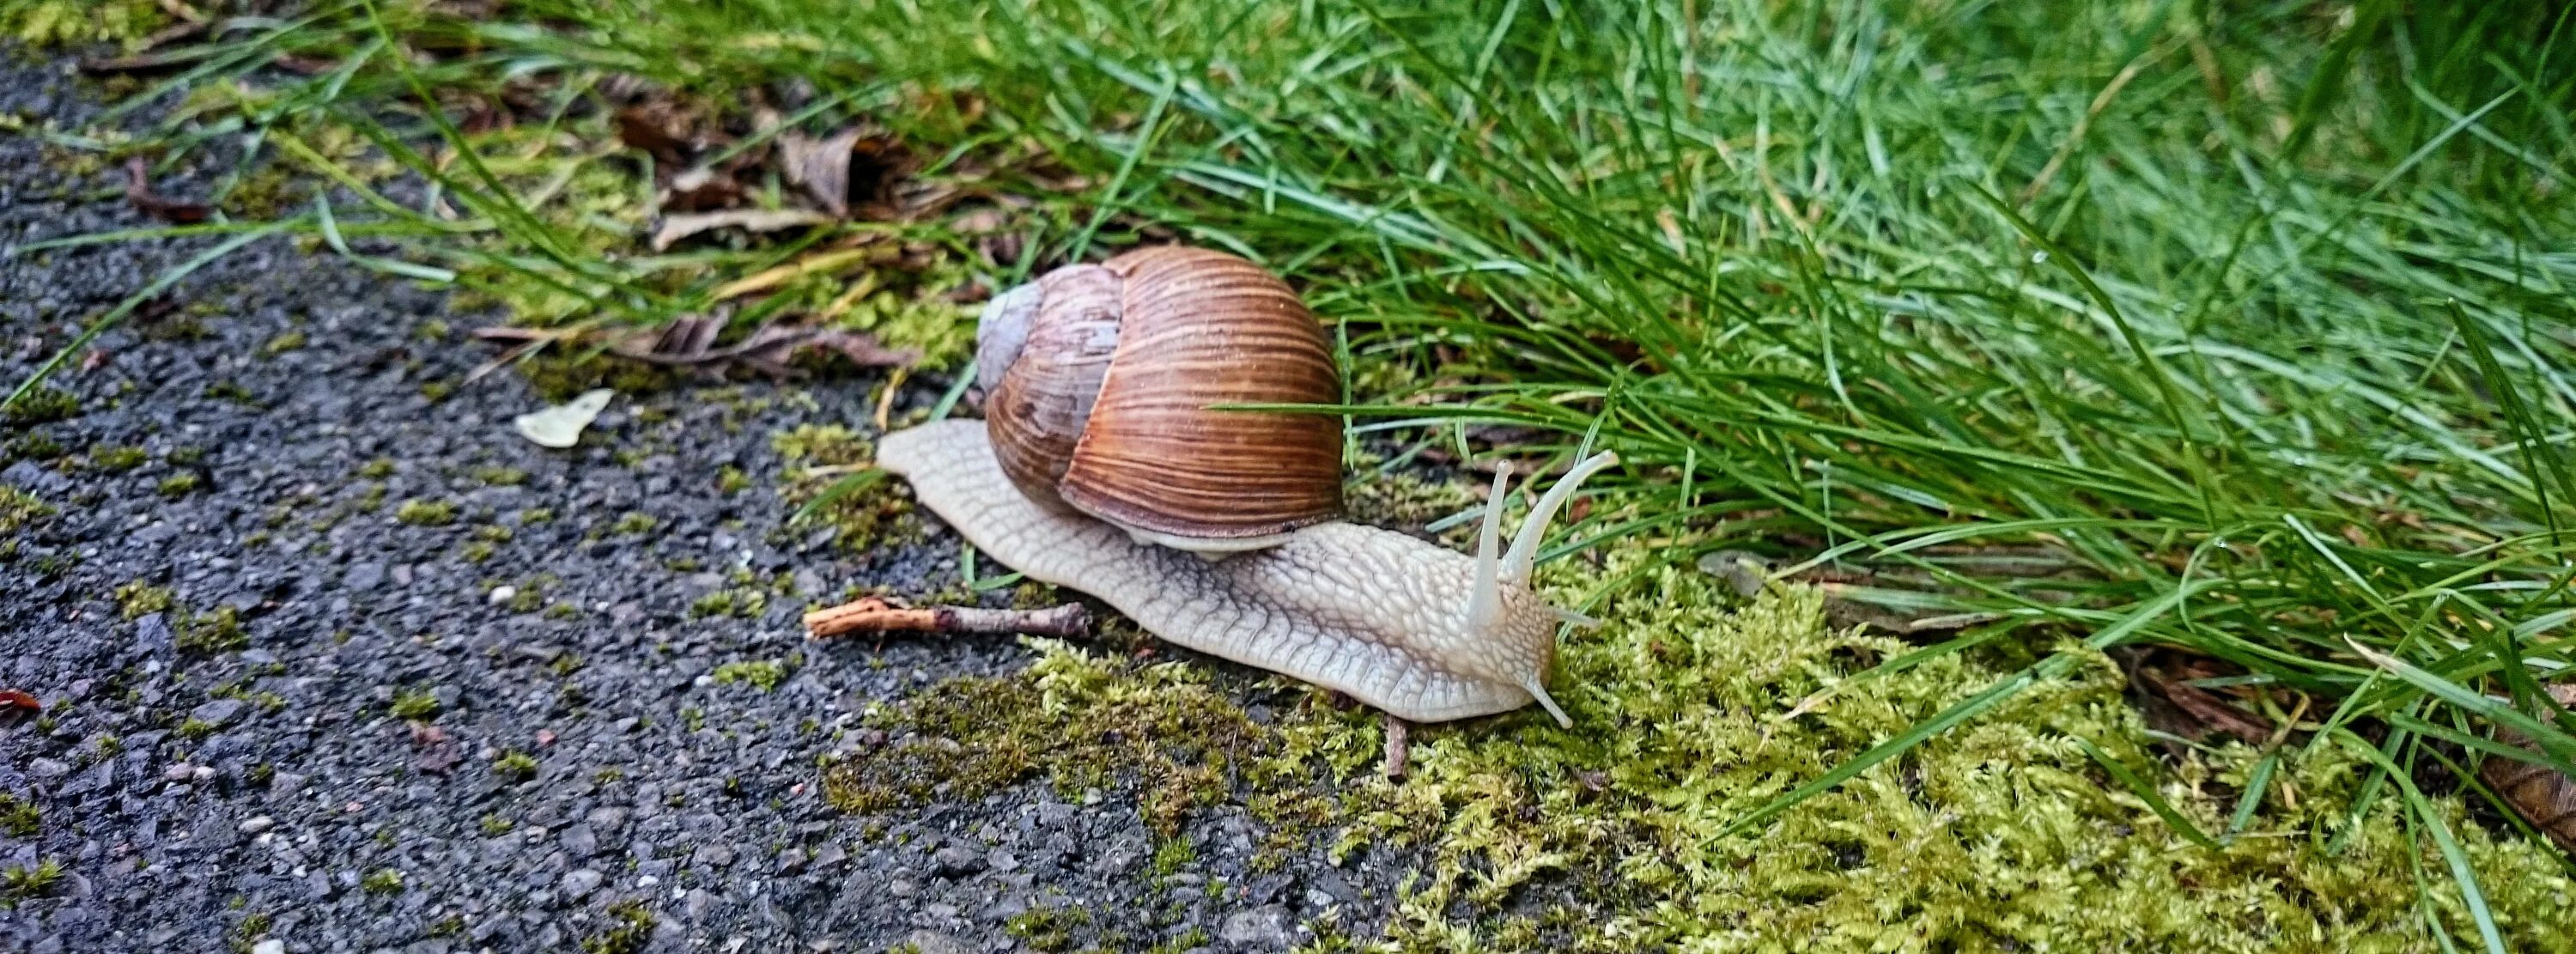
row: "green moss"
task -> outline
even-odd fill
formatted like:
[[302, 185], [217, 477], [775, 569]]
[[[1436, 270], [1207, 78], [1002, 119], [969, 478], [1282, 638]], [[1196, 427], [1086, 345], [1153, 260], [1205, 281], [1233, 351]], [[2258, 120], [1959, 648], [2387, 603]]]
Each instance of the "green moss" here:
[[536, 526], [551, 523], [555, 518], [554, 512], [549, 508], [530, 508], [519, 512], [519, 523], [523, 526]]
[[534, 778], [539, 769], [539, 764], [535, 758], [527, 753], [516, 750], [508, 750], [495, 759], [492, 768], [495, 775], [514, 782], [523, 782]]
[[309, 177], [300, 175], [284, 164], [263, 164], [253, 168], [238, 181], [221, 203], [222, 208], [234, 218], [258, 221], [272, 220], [310, 203], [314, 187]]
[[442, 707], [434, 693], [426, 689], [399, 691], [389, 707], [390, 714], [397, 718], [414, 721], [432, 721], [440, 714]]
[[140, 579], [130, 581], [117, 587], [114, 594], [121, 616], [128, 621], [145, 615], [168, 611], [174, 603], [174, 594], [169, 588], [152, 585]]
[[97, 448], [90, 453], [90, 463], [95, 468], [106, 473], [123, 473], [138, 468], [148, 461], [149, 455], [143, 448], [127, 446]]
[[156, 485], [156, 492], [166, 498], [177, 498], [196, 491], [201, 486], [201, 480], [197, 474], [191, 471], [182, 471], [165, 478]]
[[260, 350], [261, 355], [272, 357], [301, 349], [307, 344], [307, 336], [300, 330], [290, 330], [278, 334], [263, 345]]
[[31, 494], [12, 486], [0, 485], [0, 534], [11, 534], [23, 527], [56, 514], [56, 510]]
[[19, 839], [32, 839], [41, 828], [41, 813], [33, 802], [8, 793], [0, 793], [0, 832]]
[[489, 560], [496, 553], [496, 545], [488, 541], [476, 540], [467, 543], [460, 547], [458, 553], [459, 559], [470, 564], [480, 564]]
[[175, 647], [183, 654], [208, 655], [242, 649], [248, 645], [248, 638], [238, 618], [238, 610], [230, 605], [222, 605], [209, 612], [197, 613], [182, 610], [174, 615]]
[[[1355, 520], [1369, 524], [1411, 530], [1461, 512], [1482, 502], [1480, 497], [1458, 483], [1430, 481], [1407, 473], [1379, 474], [1364, 470], [1344, 484], [1345, 507]], [[1467, 539], [1476, 524], [1470, 520], [1453, 531], [1461, 542]]]
[[68, 392], [49, 387], [39, 387], [14, 403], [8, 405], [5, 412], [0, 412], [0, 419], [15, 425], [26, 427], [69, 419], [79, 413], [79, 400]]
[[479, 829], [485, 837], [497, 837], [508, 834], [515, 829], [515, 822], [503, 817], [492, 814], [487, 814], [480, 820]]
[[205, 453], [204, 448], [189, 446], [172, 448], [164, 457], [170, 465], [186, 467], [195, 466], [203, 460]]
[[137, 48], [147, 36], [166, 25], [167, 14], [154, 0], [25, 0], [0, 4], [0, 32], [32, 47], [67, 47], [112, 41], [127, 49]]
[[873, 443], [844, 426], [835, 424], [825, 425], [805, 424], [772, 437], [772, 447], [786, 463], [816, 465], [846, 465], [864, 463], [873, 457]]
[[751, 487], [753, 482], [746, 472], [731, 465], [725, 465], [719, 469], [717, 480], [717, 490], [725, 496], [733, 496]]
[[[2419, 949], [2424, 940], [2413, 865], [2442, 866], [2381, 800], [2338, 857], [2323, 846], [2344, 829], [2367, 763], [2332, 741], [2289, 757], [2247, 835], [2213, 851], [2182, 839], [2081, 751], [2082, 739], [2159, 782], [2162, 795], [2206, 831], [2221, 831], [2260, 754], [2239, 745], [2159, 766], [2109, 660], [2070, 644], [2084, 665], [1744, 833], [1721, 834], [1754, 809], [2013, 673], [2029, 652], [1940, 656], [1898, 673], [1856, 677], [1915, 646], [1900, 640], [1827, 630], [1816, 591], [1777, 588], [1745, 606], [1703, 573], [1643, 567], [1643, 554], [1620, 554], [1599, 578], [1550, 567], [1561, 601], [1585, 584], [1633, 570], [1644, 575], [1599, 629], [1569, 636], [1551, 681], [1577, 724], [1565, 731], [1529, 711], [1416, 731], [1413, 775], [1397, 786], [1375, 777], [1378, 733], [1367, 714], [1332, 709], [1315, 690], [1256, 725], [1193, 664], [1140, 665], [1036, 639], [1042, 657], [1017, 676], [944, 682], [870, 718], [898, 740], [828, 767], [825, 794], [843, 810], [880, 813], [935, 797], [962, 800], [1036, 778], [1067, 792], [1124, 786], [1169, 851], [1180, 821], [1203, 806], [1238, 798], [1273, 831], [1266, 845], [1295, 846], [1300, 831], [1331, 830], [1339, 850], [1386, 845], [1420, 858], [1387, 939], [1399, 950], [1447, 950], [1477, 936], [1492, 950], [1658, 950], [1721, 938], [1738, 950], [2145, 949]], [[2568, 950], [2568, 940], [2545, 927], [2576, 919], [2576, 888], [2549, 847], [2474, 821], [2455, 795], [2434, 802], [2462, 845], [2515, 949]], [[2462, 939], [2476, 936], [2455, 891], [2430, 891], [2433, 914]], [[1534, 924], [1512, 907], [1534, 889], [1564, 901]]]
[[395, 461], [386, 457], [378, 457], [361, 466], [357, 473], [359, 477], [369, 480], [381, 480], [394, 474], [396, 469]]
[[401, 872], [392, 868], [380, 868], [370, 873], [361, 879], [360, 886], [367, 894], [388, 895], [400, 893], [404, 887], [404, 878]]
[[232, 948], [236, 954], [248, 954], [254, 949], [254, 945], [269, 934], [273, 925], [273, 917], [265, 912], [253, 912], [244, 917], [236, 927]]
[[176, 730], [179, 735], [190, 740], [200, 740], [210, 736], [218, 729], [216, 725], [198, 719], [190, 718], [183, 721]]
[[1204, 667], [1171, 663], [1133, 668], [1053, 641], [1031, 640], [1045, 655], [1012, 677], [952, 679], [871, 717], [872, 724], [897, 732], [897, 742], [858, 754], [826, 770], [826, 797], [847, 812], [879, 812], [921, 803], [937, 792], [949, 800], [971, 800], [1028, 779], [1044, 778], [1066, 798], [1132, 778], [1139, 812], [1155, 832], [1169, 839], [1192, 811], [1228, 799], [1230, 773], [1259, 778], [1267, 794], [1260, 808], [1271, 818], [1328, 816], [1329, 805], [1307, 803], [1307, 783], [1319, 778], [1350, 777], [1374, 762], [1375, 749], [1352, 724], [1366, 725], [1358, 713], [1317, 712], [1293, 734], [1255, 723], [1208, 684]]
[[[532, 387], [549, 402], [560, 403], [588, 390], [606, 387], [628, 396], [640, 396], [669, 389], [681, 380], [676, 372], [656, 365], [607, 357], [572, 357], [549, 351], [522, 362], [518, 367]], [[526, 310], [523, 314], [535, 323], [536, 312]]]
[[694, 618], [731, 616], [748, 619], [758, 618], [766, 610], [768, 595], [758, 589], [736, 587], [716, 590], [695, 599], [690, 606], [690, 615]]
[[1196, 861], [1197, 857], [1193, 846], [1185, 837], [1172, 837], [1164, 840], [1158, 844], [1151, 860], [1149, 871], [1159, 877], [1179, 873]]
[[7, 448], [7, 458], [47, 461], [59, 458], [69, 453], [69, 449], [49, 435], [39, 432], [30, 432], [12, 441]]
[[525, 471], [513, 468], [497, 466], [481, 466], [473, 469], [471, 476], [479, 482], [489, 486], [517, 486], [525, 482], [527, 475]]
[[711, 675], [719, 685], [745, 684], [766, 692], [774, 691], [784, 680], [788, 674], [788, 667], [780, 660], [760, 660], [756, 661], [737, 661], [718, 666]]
[[456, 520], [457, 508], [454, 502], [443, 500], [413, 499], [407, 500], [397, 507], [394, 517], [400, 523], [416, 526], [447, 526]]
[[624, 515], [610, 527], [610, 534], [622, 536], [637, 536], [648, 534], [658, 526], [658, 522], [652, 516], [639, 512], [631, 512]]
[[[908, 348], [920, 352], [919, 368], [942, 371], [967, 358], [972, 349], [974, 325], [981, 306], [962, 306], [943, 297], [944, 285], [953, 286], [958, 275], [940, 275], [935, 268], [932, 275], [918, 287], [904, 290], [883, 290], [861, 297], [835, 325], [866, 331], [890, 348]], [[826, 289], [827, 296], [839, 294], [839, 289]]]
[[646, 947], [652, 935], [655, 922], [651, 912], [642, 901], [629, 900], [610, 906], [608, 914], [613, 926], [606, 931], [583, 938], [581, 947], [584, 954], [640, 954]]
[[1092, 917], [1088, 909], [1077, 907], [1033, 907], [1006, 920], [1004, 925], [1006, 933], [1024, 942], [1029, 948], [1042, 952], [1066, 951], [1075, 943], [1076, 935], [1092, 925]]
[[52, 892], [63, 876], [63, 868], [57, 860], [45, 857], [32, 867], [12, 866], [0, 872], [0, 909], [15, 909], [21, 902], [47, 896]]
[[259, 401], [256, 395], [238, 382], [230, 380], [224, 380], [211, 383], [204, 389], [204, 396], [210, 399], [224, 400], [247, 407], [255, 408], [259, 406]]

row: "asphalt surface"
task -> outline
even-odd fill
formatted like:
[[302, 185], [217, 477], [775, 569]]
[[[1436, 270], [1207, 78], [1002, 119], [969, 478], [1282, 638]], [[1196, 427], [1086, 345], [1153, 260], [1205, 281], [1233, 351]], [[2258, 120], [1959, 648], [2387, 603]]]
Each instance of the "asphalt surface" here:
[[[1210, 950], [1278, 950], [1302, 940], [1298, 924], [1329, 908], [1360, 935], [1384, 913], [1392, 866], [1304, 857], [1253, 870], [1257, 826], [1234, 804], [1203, 811], [1185, 828], [1196, 858], [1176, 878], [1144, 876], [1150, 834], [1120, 790], [1067, 804], [1040, 781], [979, 799], [855, 817], [825, 804], [817, 761], [851, 742], [858, 712], [954, 676], [1012, 672], [1029, 654], [1005, 639], [807, 645], [794, 619], [807, 603], [870, 584], [913, 593], [954, 583], [954, 538], [853, 552], [805, 530], [785, 532], [775, 435], [809, 422], [866, 426], [870, 378], [674, 389], [618, 398], [577, 450], [547, 451], [517, 436], [509, 420], [545, 402], [514, 373], [456, 385], [491, 353], [463, 335], [497, 316], [455, 312], [443, 295], [271, 238], [214, 263], [75, 357], [52, 382], [61, 419], [0, 421], [0, 481], [59, 511], [0, 536], [0, 689], [29, 692], [46, 711], [0, 716], [0, 792], [33, 810], [33, 825], [0, 825], [0, 870], [60, 866], [53, 883], [0, 898], [0, 951], [875, 951], [908, 943], [923, 954], [1027, 949], [1005, 926], [1030, 907], [1079, 906], [1132, 947], [1203, 941]], [[14, 386], [93, 318], [214, 239], [97, 244], [0, 257], [0, 384]], [[76, 154], [0, 133], [0, 246], [153, 224], [122, 200], [120, 170], [75, 171]], [[73, 130], [96, 105], [70, 70], [15, 56], [0, 72], [0, 110]], [[691, 610], [742, 572], [791, 582], [751, 618]], [[803, 658], [774, 689], [712, 678], [724, 664], [789, 659]], [[158, 184], [172, 195], [203, 195], [229, 156], [214, 154]], [[728, 495], [727, 467], [751, 479]]]

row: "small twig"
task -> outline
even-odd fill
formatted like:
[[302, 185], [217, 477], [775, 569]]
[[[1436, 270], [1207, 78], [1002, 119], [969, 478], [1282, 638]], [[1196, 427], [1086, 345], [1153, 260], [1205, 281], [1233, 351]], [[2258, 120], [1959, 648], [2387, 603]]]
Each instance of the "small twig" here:
[[1382, 713], [1385, 736], [1384, 774], [1391, 782], [1405, 778], [1409, 763], [1409, 723], [1391, 714]]
[[1037, 610], [990, 609], [953, 606], [900, 607], [880, 598], [869, 598], [805, 614], [803, 621], [811, 638], [819, 639], [859, 632], [918, 631], [945, 633], [1020, 633], [1071, 638], [1086, 635], [1091, 621], [1088, 607], [1075, 603]]

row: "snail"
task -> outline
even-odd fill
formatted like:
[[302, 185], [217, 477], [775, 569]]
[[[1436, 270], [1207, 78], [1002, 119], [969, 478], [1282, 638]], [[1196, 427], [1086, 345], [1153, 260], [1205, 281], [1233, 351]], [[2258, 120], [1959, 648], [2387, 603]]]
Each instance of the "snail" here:
[[877, 466], [908, 479], [918, 499], [985, 554], [1033, 579], [1092, 594], [1163, 640], [1340, 691], [1388, 716], [1389, 775], [1401, 775], [1404, 725], [1508, 712], [1536, 702], [1565, 727], [1573, 723], [1545, 689], [1558, 623], [1591, 621], [1549, 605], [1530, 589], [1536, 554], [1552, 517], [1589, 476], [1617, 460], [1607, 452], [1582, 460], [1543, 495], [1504, 551], [1500, 537], [1509, 466], [1497, 470], [1473, 557], [1397, 532], [1339, 520], [1341, 435], [1336, 420], [1322, 415], [1209, 410], [1210, 403], [1329, 402], [1339, 397], [1338, 371], [1318, 325], [1283, 282], [1243, 259], [1204, 250], [1158, 247], [1056, 271], [995, 298], [978, 329], [979, 380], [987, 387], [986, 421], [947, 419], [888, 434], [878, 443]]

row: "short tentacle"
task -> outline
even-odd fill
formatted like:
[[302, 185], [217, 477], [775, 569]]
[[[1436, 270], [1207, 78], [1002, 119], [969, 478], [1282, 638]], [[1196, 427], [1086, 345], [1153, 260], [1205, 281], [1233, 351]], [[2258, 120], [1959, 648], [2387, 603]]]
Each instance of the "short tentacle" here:
[[1537, 677], [1529, 677], [1522, 683], [1523, 687], [1559, 724], [1561, 728], [1571, 728], [1573, 724], [1572, 720], [1547, 692], [1542, 682]]

